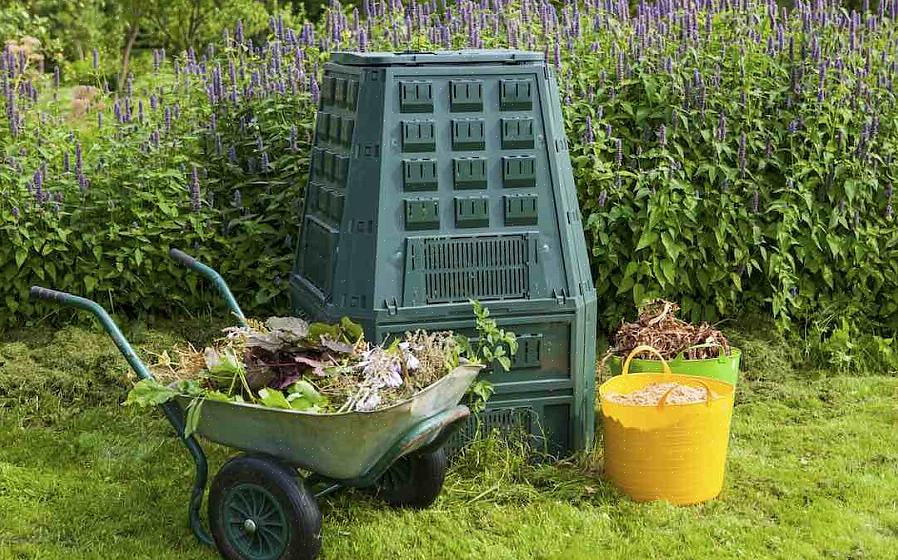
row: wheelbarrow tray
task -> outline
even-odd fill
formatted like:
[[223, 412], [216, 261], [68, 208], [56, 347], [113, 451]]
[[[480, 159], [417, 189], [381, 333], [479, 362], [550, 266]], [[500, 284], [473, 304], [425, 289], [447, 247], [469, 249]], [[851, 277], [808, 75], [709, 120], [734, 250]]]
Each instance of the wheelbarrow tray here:
[[[405, 400], [387, 408], [370, 412], [319, 414], [283, 409], [270, 408], [254, 404], [207, 400], [202, 405], [197, 433], [209, 440], [232, 448], [271, 455], [294, 467], [306, 469], [335, 481], [361, 480], [383, 458], [392, 452], [404, 437], [427, 420], [457, 405], [481, 369], [479, 365], [463, 364], [438, 381]], [[436, 439], [444, 425], [439, 425], [425, 431], [398, 453], [397, 457], [427, 445]], [[183, 412], [192, 399], [186, 396], [177, 396], [176, 401]]]

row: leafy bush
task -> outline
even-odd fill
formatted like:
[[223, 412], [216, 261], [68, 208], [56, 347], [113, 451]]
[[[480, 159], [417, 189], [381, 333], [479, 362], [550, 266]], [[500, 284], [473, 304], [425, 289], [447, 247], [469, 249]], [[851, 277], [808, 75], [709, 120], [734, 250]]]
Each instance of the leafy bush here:
[[[8, 125], [1, 133], [7, 163], [0, 170], [0, 294], [13, 313], [0, 315], [0, 326], [38, 311], [24, 300], [27, 286], [35, 281], [117, 302], [126, 311], [162, 311], [175, 306], [198, 309], [208, 296], [194, 277], [186, 279], [164, 256], [170, 245], [191, 249], [220, 268], [240, 294], [252, 294], [250, 310], [282, 307], [308, 158], [319, 74], [329, 51], [512, 47], [545, 51], [560, 79], [572, 154], [604, 325], [609, 328], [641, 301], [661, 296], [680, 301], [693, 320], [754, 310], [771, 311], [781, 324], [812, 318], [824, 307], [854, 305], [877, 325], [898, 329], [898, 238], [892, 211], [898, 115], [893, 87], [898, 69], [894, 0], [883, 2], [875, 13], [846, 12], [831, 3], [799, 4], [789, 13], [767, 2], [641, 4], [631, 16], [620, 3], [551, 4], [516, 0], [477, 5], [462, 2], [437, 11], [433, 6], [366, 3], [360, 13], [334, 5], [320, 22], [291, 29], [281, 20], [271, 20], [267, 44], [253, 43], [242, 29], [230, 29], [223, 44], [177, 57], [156, 55], [158, 71], [134, 80], [118, 97], [101, 91], [86, 112], [69, 106], [68, 91], [53, 89], [53, 76], [35, 77], [5, 64], [3, 85]], [[84, 157], [80, 168], [72, 159], [79, 144]]]

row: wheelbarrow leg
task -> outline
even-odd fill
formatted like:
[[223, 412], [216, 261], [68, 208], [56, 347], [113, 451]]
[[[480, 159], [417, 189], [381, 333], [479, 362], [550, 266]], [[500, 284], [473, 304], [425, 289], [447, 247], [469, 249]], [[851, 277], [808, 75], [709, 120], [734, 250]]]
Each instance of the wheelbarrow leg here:
[[[182, 413], [172, 401], [161, 405], [163, 412], [190, 453], [195, 465], [194, 483], [189, 508], [189, 524], [196, 538], [203, 544], [212, 546], [213, 540], [202, 524], [200, 517], [200, 510], [208, 477], [208, 466], [205, 453], [194, 437], [184, 437], [184, 421]], [[92, 300], [45, 288], [33, 286], [30, 291], [30, 296], [34, 299], [52, 301], [91, 312], [98, 320], [136, 374], [142, 379], [154, 379], [153, 375], [142, 362], [104, 308]]]

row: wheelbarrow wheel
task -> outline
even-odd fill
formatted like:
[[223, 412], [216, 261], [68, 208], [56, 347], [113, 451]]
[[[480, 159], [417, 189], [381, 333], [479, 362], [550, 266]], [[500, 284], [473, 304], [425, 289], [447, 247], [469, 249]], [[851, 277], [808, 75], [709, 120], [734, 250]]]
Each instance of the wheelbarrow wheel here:
[[400, 458], [392, 465], [376, 483], [375, 492], [378, 497], [393, 507], [405, 507], [419, 509], [427, 508], [434, 502], [442, 490], [448, 463], [447, 455], [444, 449], [440, 448], [434, 451], [408, 455]]
[[221, 556], [229, 560], [310, 560], [316, 558], [320, 550], [321, 515], [314, 497], [296, 472], [268, 457], [257, 455], [242, 455], [229, 460], [218, 472], [210, 487], [208, 508], [211, 532]]

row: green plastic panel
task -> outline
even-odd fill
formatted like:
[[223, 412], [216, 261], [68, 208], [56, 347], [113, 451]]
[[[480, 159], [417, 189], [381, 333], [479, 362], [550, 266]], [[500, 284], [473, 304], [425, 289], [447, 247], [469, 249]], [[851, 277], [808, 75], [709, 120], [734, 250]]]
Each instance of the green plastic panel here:
[[533, 105], [533, 84], [531, 80], [523, 79], [509, 79], [500, 81], [500, 108], [503, 110], [531, 110]]
[[485, 227], [489, 225], [489, 197], [480, 195], [482, 196], [473, 196], [455, 197], [455, 217], [456, 227], [462, 228]]
[[352, 143], [355, 120], [351, 117], [344, 117], [341, 129], [340, 138], [340, 144], [347, 148], [351, 147]]
[[410, 120], [402, 122], [402, 144], [404, 152], [431, 152], [435, 150], [436, 142], [434, 121], [430, 120]]
[[334, 97], [335, 83], [336, 78], [333, 76], [325, 76], [320, 88], [320, 98], [322, 106], [333, 104]]
[[436, 191], [438, 186], [437, 173], [437, 161], [433, 159], [405, 159], [403, 162], [403, 183], [405, 191]]
[[460, 118], [452, 120], [452, 146], [453, 150], [483, 150], [485, 147], [485, 120], [478, 118]]
[[[340, 65], [352, 66], [443, 65], [466, 64], [523, 64], [544, 63], [543, 55], [534, 52], [507, 50], [482, 50], [441, 51], [437, 52], [407, 52], [403, 53], [385, 52], [337, 52], [332, 55], [331, 62]], [[458, 74], [464, 74], [463, 70]]]
[[433, 84], [429, 81], [399, 81], [401, 113], [412, 113], [433, 112]]
[[559, 453], [588, 447], [592, 440], [594, 420], [595, 296], [562, 117], [560, 100], [553, 72], [538, 52], [489, 50], [427, 53], [335, 53], [325, 69], [294, 271], [289, 282], [295, 310], [318, 320], [334, 321], [348, 315], [361, 323], [372, 341], [415, 328], [449, 328], [462, 332], [474, 326], [469, 299], [484, 301], [496, 319], [520, 335], [520, 345], [509, 374], [492, 374], [498, 391], [487, 412], [498, 409], [496, 422], [514, 423], [523, 417], [532, 436]]
[[452, 159], [453, 167], [453, 183], [456, 189], [481, 189], [487, 187], [487, 179], [488, 161], [486, 158], [474, 156], [475, 157], [461, 157]]
[[452, 80], [450, 83], [450, 110], [453, 112], [479, 112], [483, 110], [483, 81], [479, 80]]
[[439, 216], [439, 200], [432, 198], [427, 198], [423, 199], [413, 199], [405, 201], [405, 222], [407, 230], [437, 229], [440, 223]]
[[509, 149], [534, 148], [534, 123], [532, 118], [528, 117], [511, 117], [501, 119], [501, 144], [503, 149]]
[[414, 237], [408, 239], [405, 264], [403, 304], [411, 306], [459, 302], [475, 299], [486, 301], [524, 298], [532, 290], [538, 287], [536, 255], [536, 236], [529, 234], [515, 236], [475, 235], [464, 237]]
[[538, 216], [538, 198], [536, 194], [515, 194], [504, 196], [504, 217], [505, 225], [533, 225], [537, 224]]
[[521, 155], [517, 156], [506, 156], [502, 158], [503, 185], [510, 188], [517, 187], [533, 187], [536, 183], [536, 158], [532, 155]]

